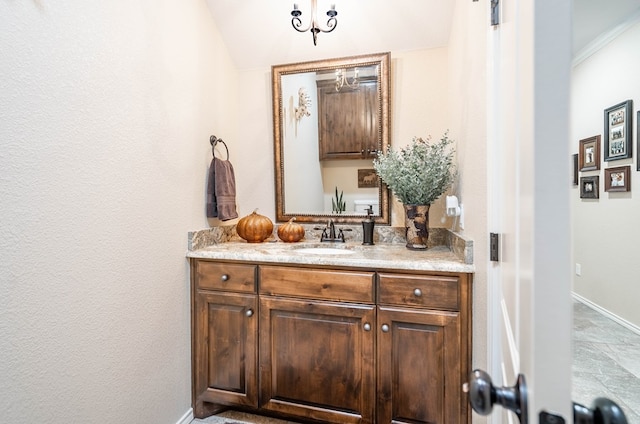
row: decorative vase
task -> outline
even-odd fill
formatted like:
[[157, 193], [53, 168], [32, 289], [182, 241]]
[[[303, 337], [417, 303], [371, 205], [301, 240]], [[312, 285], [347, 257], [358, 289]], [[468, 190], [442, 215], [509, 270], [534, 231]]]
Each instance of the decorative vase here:
[[428, 232], [428, 214], [430, 205], [410, 205], [404, 204], [405, 216], [405, 224], [406, 246], [408, 249], [415, 250], [427, 250]]

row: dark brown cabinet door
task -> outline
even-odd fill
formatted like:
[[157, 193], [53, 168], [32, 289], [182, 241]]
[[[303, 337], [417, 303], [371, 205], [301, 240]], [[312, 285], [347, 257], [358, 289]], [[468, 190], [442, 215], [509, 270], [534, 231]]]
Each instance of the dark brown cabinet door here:
[[258, 327], [257, 296], [253, 295], [197, 291], [195, 295], [193, 363], [194, 415], [199, 418], [207, 416], [216, 411], [216, 405], [228, 405], [257, 407], [257, 331]]
[[460, 375], [461, 359], [459, 313], [386, 307], [378, 307], [377, 331], [378, 355], [378, 424], [394, 423], [457, 424], [465, 423], [467, 419], [466, 407], [461, 407], [461, 379]]
[[318, 83], [319, 121], [319, 144], [320, 160], [331, 159], [360, 159], [374, 157], [380, 145], [378, 99], [377, 81], [361, 81], [356, 89], [344, 87], [339, 91], [335, 91], [335, 82]]
[[260, 298], [260, 407], [274, 412], [296, 416], [300, 418], [343, 423], [374, 423], [375, 397], [374, 361], [375, 311], [374, 305], [367, 305], [293, 299], [265, 296]]

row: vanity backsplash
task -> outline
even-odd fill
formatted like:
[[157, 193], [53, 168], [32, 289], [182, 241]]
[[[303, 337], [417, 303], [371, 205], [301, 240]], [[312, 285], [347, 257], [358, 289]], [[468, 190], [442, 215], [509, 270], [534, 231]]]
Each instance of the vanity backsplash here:
[[[449, 229], [437, 228], [429, 228], [428, 248], [440, 246], [447, 246], [464, 264], [473, 264], [473, 241]], [[246, 242], [238, 236], [235, 225], [213, 227], [188, 233], [188, 250], [193, 251], [205, 248], [212, 245], [229, 242]], [[378, 226], [374, 230], [374, 243], [379, 244], [406, 244], [404, 227]], [[361, 243], [363, 239], [362, 225], [345, 225], [341, 224], [336, 226], [343, 230], [346, 243]], [[298, 243], [311, 242], [319, 242], [324, 226], [320, 224], [303, 224], [306, 232], [304, 238]], [[273, 235], [263, 243], [280, 242], [276, 234], [279, 224], [275, 225]]]

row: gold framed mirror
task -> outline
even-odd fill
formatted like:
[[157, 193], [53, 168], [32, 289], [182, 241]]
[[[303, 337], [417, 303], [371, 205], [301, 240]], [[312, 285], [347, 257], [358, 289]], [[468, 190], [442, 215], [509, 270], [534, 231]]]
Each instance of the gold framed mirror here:
[[294, 217], [300, 222], [319, 223], [332, 219], [337, 223], [359, 223], [367, 214], [367, 208], [373, 211], [372, 218], [379, 224], [390, 225], [389, 191], [376, 175], [372, 163], [377, 152], [385, 150], [390, 142], [390, 53], [382, 53], [272, 66], [272, 80], [276, 197], [276, 222], [284, 222]]

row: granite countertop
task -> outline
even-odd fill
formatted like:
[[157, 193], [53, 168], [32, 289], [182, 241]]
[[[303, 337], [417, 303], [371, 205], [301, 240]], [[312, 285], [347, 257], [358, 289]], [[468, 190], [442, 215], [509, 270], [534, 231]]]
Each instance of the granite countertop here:
[[[250, 243], [238, 241], [231, 241], [203, 247], [199, 249], [188, 251], [187, 257], [191, 258], [233, 260], [253, 262], [280, 263], [329, 266], [342, 266], [371, 269], [390, 269], [473, 273], [474, 268], [473, 264], [467, 264], [447, 246], [436, 246], [423, 251], [415, 251], [407, 249], [404, 245], [396, 243], [378, 243], [373, 246], [365, 246], [357, 242], [335, 243], [304, 242], [294, 243], [286, 243], [278, 241], [259, 243]], [[353, 252], [349, 254], [318, 254], [300, 250], [305, 248], [324, 248], [346, 250]]]

